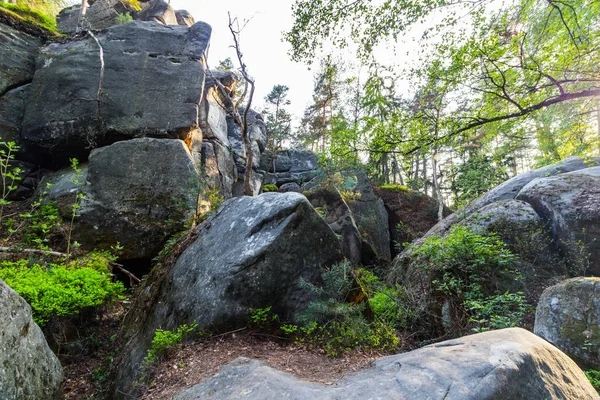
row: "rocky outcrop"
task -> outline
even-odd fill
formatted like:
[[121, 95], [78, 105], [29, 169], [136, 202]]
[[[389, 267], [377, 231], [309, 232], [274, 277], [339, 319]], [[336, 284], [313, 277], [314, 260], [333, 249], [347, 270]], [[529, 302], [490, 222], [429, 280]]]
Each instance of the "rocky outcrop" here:
[[[255, 196], [261, 192], [265, 171], [261, 169], [261, 157], [266, 148], [268, 136], [268, 133], [262, 115], [253, 110], [249, 110], [248, 117], [249, 130], [248, 135], [251, 142], [252, 156], [252, 186]], [[243, 182], [239, 179], [243, 179], [246, 168], [247, 160], [246, 151], [239, 126], [235, 122], [232, 116], [227, 115], [228, 139], [233, 152], [233, 156], [238, 172], [238, 182], [234, 185], [233, 194], [239, 196], [244, 194]], [[244, 111], [240, 109], [240, 115], [243, 115]]]
[[175, 396], [176, 400], [208, 399], [229, 400], [244, 398], [249, 400], [278, 399], [302, 400], [306, 399], [323, 400], [339, 399], [356, 400], [367, 398], [376, 399], [400, 399], [465, 400], [520, 399], [536, 400], [557, 399], [599, 399], [598, 395], [577, 365], [563, 353], [543, 340], [522, 329], [514, 328], [483, 333], [428, 346], [408, 353], [385, 357], [375, 362], [373, 367], [346, 378], [331, 386], [301, 381], [292, 375], [275, 370], [263, 362], [239, 358], [222, 368], [219, 373], [206, 381]]
[[[140, 0], [139, 3], [140, 8], [136, 9], [130, 3], [119, 0], [95, 0], [87, 9], [84, 23], [84, 27], [96, 31], [105, 29], [120, 23], [118, 19], [120, 15], [129, 15], [134, 19], [140, 21], [149, 21], [159, 23], [165, 25], [177, 25], [190, 26], [194, 24], [194, 18], [185, 10], [176, 11], [166, 2], [162, 0]], [[60, 32], [67, 34], [71, 34], [76, 31], [80, 17], [81, 5], [77, 4], [62, 10], [57, 17], [57, 26]]]
[[62, 378], [62, 369], [59, 361], [50, 349], [40, 329], [33, 321], [30, 307], [25, 300], [0, 280], [0, 341], [0, 397], [4, 400], [37, 399], [56, 399], [59, 395]]
[[573, 275], [591, 275], [600, 276], [600, 177], [597, 173], [600, 168], [586, 170], [537, 179], [531, 182], [522, 189], [517, 196], [518, 199], [528, 202], [548, 225], [552, 236], [553, 245], [559, 249]]
[[317, 282], [325, 268], [340, 260], [341, 254], [336, 236], [303, 196], [295, 193], [267, 193], [256, 197], [240, 197], [229, 200], [211, 217], [197, 228], [197, 238], [181, 255], [170, 269], [157, 270], [147, 279], [148, 283], [130, 314], [132, 318], [125, 322], [128, 336], [132, 338], [125, 348], [116, 383], [115, 398], [123, 398], [123, 393], [132, 393], [139, 366], [149, 347], [156, 328], [173, 329], [182, 324], [197, 322], [199, 329], [214, 329], [233, 328], [246, 325], [250, 314], [249, 308], [263, 308], [268, 306], [284, 320], [294, 320], [295, 313], [305, 307], [312, 298], [298, 283], [301, 278], [311, 282]]
[[289, 183], [295, 183], [300, 186], [310, 181], [319, 175], [320, 168], [317, 155], [311, 151], [307, 150], [285, 150], [277, 153], [273, 159], [265, 160], [269, 165], [264, 166], [269, 170], [264, 183], [270, 184], [274, 184], [279, 187]]
[[[376, 189], [377, 195], [383, 200], [388, 216], [390, 236], [391, 244], [390, 242], [392, 256], [394, 257], [404, 249], [405, 243], [409, 243], [421, 237], [432, 227], [438, 222], [437, 216], [438, 204], [436, 200], [429, 196], [422, 193], [411, 190], [404, 186], [400, 185], [384, 186]], [[450, 214], [450, 210], [445, 207], [444, 212], [445, 217]]]
[[[57, 202], [61, 215], [67, 220], [71, 219], [73, 202], [78, 201], [81, 206], [74, 221], [73, 236], [85, 249], [109, 249], [118, 242], [123, 246], [121, 259], [151, 259], [156, 256], [171, 235], [184, 229], [197, 212], [200, 177], [192, 157], [183, 141], [142, 138], [120, 142], [92, 151], [88, 163], [79, 173], [72, 170], [61, 171], [49, 177], [48, 182], [54, 184], [48, 191], [47, 199]], [[76, 193], [83, 193], [84, 199], [76, 200]]]
[[7, 25], [0, 24], [0, 98], [5, 95], [8, 91], [31, 82], [35, 69], [37, 53], [38, 49], [42, 46], [42, 40], [33, 36], [19, 31]]
[[345, 179], [348, 189], [341, 193], [347, 195], [346, 201], [362, 236], [363, 242], [371, 248], [375, 255], [375, 260], [364, 260], [366, 264], [375, 263], [389, 263], [391, 259], [390, 238], [388, 224], [388, 215], [383, 202], [377, 195], [373, 186], [363, 170], [346, 174]]
[[[348, 206], [338, 191], [325, 188], [318, 188], [304, 193], [311, 204], [325, 220], [333, 231], [338, 235], [344, 256], [354, 265], [359, 265], [363, 263], [362, 238]], [[286, 186], [292, 184], [284, 184], [282, 188]]]
[[547, 340], [579, 361], [594, 369], [600, 369], [600, 305], [597, 301], [600, 297], [600, 278], [574, 278], [546, 289], [540, 299], [536, 311], [534, 332], [539, 336]]
[[205, 67], [204, 58], [211, 31], [210, 25], [200, 22], [190, 27], [169, 27], [147, 22], [134, 22], [112, 27], [94, 37], [89, 34], [82, 39], [50, 44], [42, 49], [30, 90], [36, 94], [27, 101], [21, 136], [25, 142], [50, 155], [64, 165], [69, 158], [85, 159], [92, 148], [105, 146], [120, 140], [142, 137], [177, 138], [188, 141], [199, 140], [199, 106], [203, 92]]

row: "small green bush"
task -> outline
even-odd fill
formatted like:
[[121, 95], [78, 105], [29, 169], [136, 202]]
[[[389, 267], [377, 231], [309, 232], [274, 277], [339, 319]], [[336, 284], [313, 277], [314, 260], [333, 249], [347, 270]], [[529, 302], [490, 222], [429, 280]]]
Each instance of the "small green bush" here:
[[0, 262], [0, 278], [18, 293], [31, 305], [34, 321], [40, 325], [44, 325], [52, 318], [77, 315], [84, 308], [97, 307], [120, 296], [125, 291], [121, 282], [112, 282], [106, 254], [98, 253], [93, 253], [84, 259], [74, 260], [66, 265], [58, 264], [41, 265], [24, 260]]
[[279, 316], [271, 311], [272, 307], [271, 306], [264, 308], [250, 308], [251, 315], [250, 316], [250, 326], [257, 328], [265, 328], [271, 323], [279, 320]]
[[346, 302], [349, 292], [358, 289], [354, 271], [348, 262], [342, 262], [331, 267], [322, 275], [323, 285], [319, 286], [301, 280], [300, 285], [315, 295], [316, 299], [298, 316], [302, 321], [300, 341], [305, 341], [322, 346], [329, 355], [337, 356], [356, 347], [369, 348], [375, 348], [383, 350], [391, 350], [397, 347], [399, 341], [392, 327], [383, 321], [370, 322], [364, 317], [365, 304]]
[[430, 236], [421, 247], [412, 252], [417, 265], [428, 272], [431, 277], [432, 287], [437, 294], [453, 300], [462, 305], [462, 313], [466, 315], [471, 329], [478, 332], [493, 329], [516, 326], [523, 318], [529, 307], [522, 292], [508, 292], [501, 289], [503, 283], [523, 279], [516, 269], [518, 259], [496, 235], [482, 236], [465, 227], [455, 225], [446, 237]]
[[585, 372], [585, 373], [590, 382], [596, 391], [600, 394], [600, 371], [594, 370], [595, 369], [591, 369], [586, 371]]
[[175, 346], [184, 342], [187, 338], [198, 326], [196, 322], [191, 325], [183, 324], [173, 331], [158, 329], [155, 331], [155, 335], [153, 339], [151, 348], [144, 359], [147, 365], [151, 365], [155, 363], [168, 352], [168, 350]]
[[265, 184], [263, 188], [263, 192], [267, 193], [268, 192], [278, 192], [279, 189], [278, 188], [275, 184]]

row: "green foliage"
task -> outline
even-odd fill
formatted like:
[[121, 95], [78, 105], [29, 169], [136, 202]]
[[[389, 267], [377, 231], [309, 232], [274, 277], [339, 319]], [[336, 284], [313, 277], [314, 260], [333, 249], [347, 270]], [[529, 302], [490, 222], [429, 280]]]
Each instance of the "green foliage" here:
[[4, 207], [10, 204], [9, 195], [18, 188], [18, 183], [21, 179], [21, 169], [12, 165], [15, 155], [19, 151], [19, 147], [14, 141], [6, 142], [0, 141], [0, 168], [1, 188], [2, 190], [0, 198], [0, 224], [3, 224]]
[[179, 344], [183, 343], [198, 326], [196, 322], [190, 325], [184, 324], [180, 325], [176, 330], [170, 331], [168, 330], [156, 329], [151, 348], [148, 352], [144, 360], [147, 366], [154, 364], [167, 354], [168, 350]]
[[270, 306], [264, 308], [250, 308], [251, 315], [250, 316], [250, 326], [257, 328], [266, 328], [270, 324], [279, 320], [279, 316], [271, 311], [272, 307]]
[[46, 2], [38, 0], [28, 1], [21, 0], [16, 4], [8, 3], [4, 2], [0, 2], [0, 7], [10, 11], [19, 18], [24, 21], [41, 27], [44, 29], [54, 33], [58, 33], [54, 16], [58, 11], [58, 7], [62, 6], [63, 2], [61, 1], [46, 1]]
[[585, 373], [590, 382], [596, 391], [600, 394], [600, 371], [594, 370], [595, 369], [591, 369], [586, 371], [585, 372]]
[[381, 189], [388, 190], [400, 193], [406, 193], [410, 191], [410, 190], [407, 186], [403, 185], [395, 184], [386, 184], [388, 185], [383, 185], [382, 184]]
[[134, 20], [130, 13], [122, 13], [117, 16], [116, 19], [117, 24], [125, 24]]
[[23, 259], [14, 262], [8, 261], [0, 261], [0, 278], [24, 298], [32, 307], [34, 321], [40, 325], [44, 325], [52, 318], [76, 315], [85, 308], [97, 307], [120, 296], [124, 289], [120, 282], [112, 282], [109, 266], [110, 262], [114, 260], [110, 253], [102, 252], [94, 252], [83, 258], [73, 260], [67, 264], [52, 264], [44, 265], [33, 263]]
[[345, 301], [352, 291], [359, 290], [354, 277], [354, 272], [348, 262], [343, 262], [330, 267], [322, 276], [323, 286], [317, 286], [301, 279], [300, 285], [316, 296], [317, 300], [312, 301], [307, 308], [300, 314], [300, 319], [303, 323], [300, 329], [300, 341], [307, 340], [311, 343], [323, 346], [329, 355], [338, 356], [344, 352], [357, 347], [370, 348], [375, 348], [383, 350], [393, 350], [398, 344], [398, 339], [394, 332], [394, 328], [381, 321], [370, 322], [364, 317], [365, 303], [352, 303]]
[[265, 184], [263, 188], [263, 192], [278, 192], [278, 187], [274, 184]]
[[424, 244], [413, 252], [416, 264], [430, 275], [435, 295], [441, 295], [458, 303], [461, 308], [460, 312], [468, 316], [468, 326], [475, 331], [480, 331], [515, 326], [519, 323], [528, 309], [523, 292], [510, 293], [501, 289], [503, 283], [523, 279], [516, 269], [517, 258], [496, 235], [483, 236], [456, 224], [445, 238], [436, 235], [428, 237]]

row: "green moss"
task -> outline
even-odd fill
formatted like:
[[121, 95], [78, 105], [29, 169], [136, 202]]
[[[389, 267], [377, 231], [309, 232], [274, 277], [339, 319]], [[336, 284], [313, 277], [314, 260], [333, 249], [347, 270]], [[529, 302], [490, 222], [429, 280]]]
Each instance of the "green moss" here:
[[278, 187], [274, 184], [265, 184], [263, 188], [263, 192], [267, 193], [268, 192], [278, 192]]
[[59, 32], [56, 26], [56, 19], [40, 11], [36, 10], [25, 4], [15, 4], [0, 2], [0, 8], [4, 9], [10, 15], [26, 23], [35, 25], [43, 29], [59, 35]]
[[410, 192], [410, 190], [407, 186], [403, 185], [395, 184], [390, 184], [388, 185], [383, 185], [382, 184], [381, 189], [386, 190], [388, 190], [400, 193], [406, 193]]

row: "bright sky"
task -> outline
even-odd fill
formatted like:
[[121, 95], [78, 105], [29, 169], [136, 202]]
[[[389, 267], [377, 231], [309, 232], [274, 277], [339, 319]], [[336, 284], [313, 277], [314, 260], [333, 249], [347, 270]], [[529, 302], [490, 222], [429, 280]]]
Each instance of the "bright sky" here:
[[241, 34], [241, 47], [244, 54], [244, 59], [249, 71], [256, 81], [256, 90], [253, 108], [260, 110], [264, 103], [264, 98], [276, 84], [290, 86], [289, 97], [291, 101], [290, 111], [297, 116], [301, 116], [305, 107], [310, 101], [313, 85], [313, 74], [306, 65], [292, 62], [287, 54], [290, 45], [281, 41], [282, 32], [292, 27], [291, 7], [293, 0], [230, 0], [220, 3], [213, 0], [171, 0], [171, 5], [176, 9], [185, 9], [192, 13], [197, 21], [203, 21], [211, 25], [213, 29], [211, 43], [208, 58], [209, 66], [213, 68], [222, 60], [229, 57], [238, 65], [232, 46], [232, 37], [228, 27], [228, 11], [241, 21], [252, 18]]

